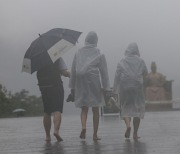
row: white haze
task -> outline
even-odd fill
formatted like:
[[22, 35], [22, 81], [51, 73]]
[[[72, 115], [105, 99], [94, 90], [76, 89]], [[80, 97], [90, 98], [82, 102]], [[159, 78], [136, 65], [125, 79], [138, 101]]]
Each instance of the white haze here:
[[[125, 50], [129, 42], [136, 42], [138, 43], [141, 56], [145, 61], [150, 72], [150, 65], [153, 60], [157, 63], [158, 71], [165, 75], [168, 80], [174, 80], [173, 85], [173, 97], [175, 98], [179, 97], [180, 85], [180, 77], [178, 69], [180, 62], [180, 47], [179, 43], [180, 39], [180, 20], [179, 16], [180, 12], [180, 0], [95, 0], [15, 0], [0, 0], [0, 19], [1, 23], [0, 28], [0, 83], [6, 87], [8, 91], [18, 92], [22, 89], [29, 90], [30, 94], [39, 96], [40, 94], [39, 90], [37, 86], [36, 74], [31, 75], [26, 73], [21, 72], [23, 57], [27, 49], [33, 40], [37, 38], [39, 33], [43, 33], [53, 28], [68, 28], [84, 32], [80, 37], [78, 47], [66, 53], [63, 57], [66, 62], [69, 69], [70, 69], [74, 54], [77, 48], [84, 44], [84, 39], [87, 33], [92, 30], [96, 31], [99, 37], [99, 42], [98, 46], [105, 55], [107, 60], [111, 85], [113, 84], [114, 75], [118, 61], [123, 57]], [[70, 90], [68, 88], [68, 79], [63, 78], [65, 90], [65, 99]]]

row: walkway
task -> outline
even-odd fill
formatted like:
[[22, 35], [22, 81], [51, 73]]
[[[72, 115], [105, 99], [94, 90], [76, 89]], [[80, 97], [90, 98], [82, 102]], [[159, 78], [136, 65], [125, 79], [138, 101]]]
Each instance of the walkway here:
[[44, 141], [44, 132], [42, 122], [42, 117], [24, 118], [11, 118], [0, 119], [0, 154], [57, 154], [180, 154], [180, 111], [169, 111], [167, 112], [146, 112], [145, 118], [142, 122], [140, 127], [139, 134], [142, 137], [137, 141], [133, 141], [132, 136], [128, 141], [124, 137], [125, 127], [124, 122], [120, 120], [119, 116], [111, 116], [101, 117], [99, 131], [99, 136], [103, 139], [97, 142], [93, 142], [92, 137], [92, 133], [93, 129], [92, 124], [92, 115], [89, 115], [87, 123], [87, 137], [84, 141], [79, 138], [79, 134], [81, 129], [79, 115], [73, 116], [63, 116], [61, 131], [61, 135], [64, 141], [58, 144], [53, 136], [51, 143], [47, 144]]

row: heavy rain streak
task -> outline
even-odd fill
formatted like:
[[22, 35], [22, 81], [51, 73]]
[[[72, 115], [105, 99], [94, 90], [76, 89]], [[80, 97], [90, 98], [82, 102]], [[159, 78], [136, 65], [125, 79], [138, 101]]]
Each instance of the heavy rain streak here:
[[[180, 17], [180, 1], [176, 0], [138, 0], [134, 1], [120, 0], [78, 0], [74, 1], [60, 0], [0, 0], [0, 85], [0, 148], [3, 153], [85, 153], [122, 153], [126, 154], [137, 153], [141, 154], [178, 153], [179, 135], [179, 119], [180, 99], [179, 95], [180, 89], [179, 61], [180, 53], [179, 37]], [[61, 71], [61, 79], [57, 79], [56, 71]], [[52, 116], [52, 127], [49, 123]], [[49, 142], [44, 145], [44, 140]], [[56, 104], [59, 100], [61, 105]]]

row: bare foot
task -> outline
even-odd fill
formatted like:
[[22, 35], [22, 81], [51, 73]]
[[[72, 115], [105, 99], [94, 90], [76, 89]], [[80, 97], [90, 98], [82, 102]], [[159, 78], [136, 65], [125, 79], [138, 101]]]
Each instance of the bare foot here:
[[86, 129], [82, 129], [80, 136], [81, 139], [85, 139], [86, 135]]
[[133, 135], [133, 139], [136, 140], [140, 138], [137, 134], [138, 133], [134, 133]]
[[98, 135], [93, 135], [93, 140], [95, 141], [100, 140], [102, 139], [96, 136]]
[[59, 135], [59, 134], [54, 133], [54, 135], [56, 138], [58, 142], [64, 141], [63, 140]]
[[51, 138], [46, 138], [45, 140], [46, 142], [50, 142], [51, 140]]
[[128, 127], [126, 130], [125, 134], [125, 138], [129, 138], [130, 136], [131, 127]]
[[51, 140], [51, 137], [50, 136], [46, 136], [46, 137], [45, 141], [48, 142], [52, 141]]

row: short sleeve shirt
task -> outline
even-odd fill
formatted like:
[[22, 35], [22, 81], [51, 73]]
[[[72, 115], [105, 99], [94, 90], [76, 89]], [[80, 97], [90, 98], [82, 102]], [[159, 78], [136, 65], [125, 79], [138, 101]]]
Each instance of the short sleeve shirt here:
[[61, 58], [60, 58], [52, 65], [50, 65], [43, 68], [37, 72], [38, 85], [42, 86], [57, 85], [60, 83], [62, 83], [61, 76], [60, 77], [60, 72], [67, 69], [67, 67], [63, 59]]

